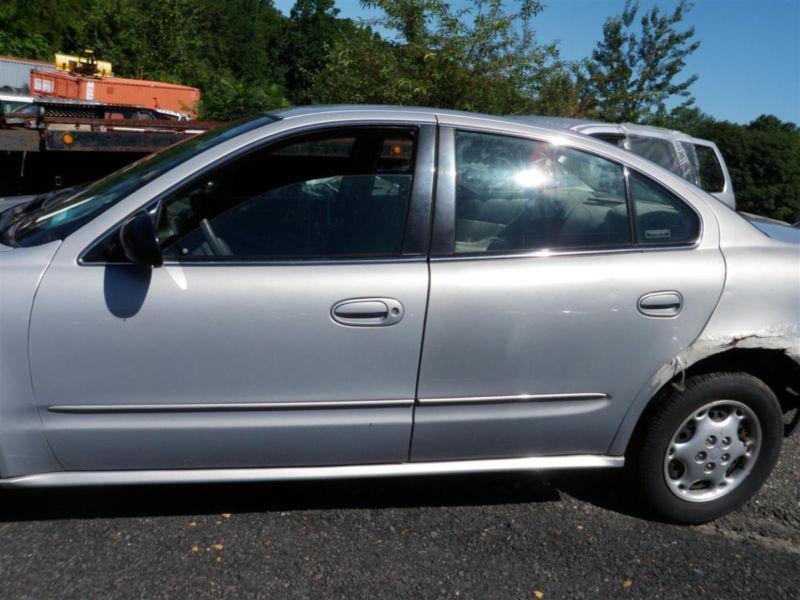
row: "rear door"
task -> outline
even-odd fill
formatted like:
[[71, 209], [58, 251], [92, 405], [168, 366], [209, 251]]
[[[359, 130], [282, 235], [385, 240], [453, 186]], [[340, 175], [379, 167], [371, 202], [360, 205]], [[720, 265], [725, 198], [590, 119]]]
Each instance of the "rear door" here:
[[66, 470], [287, 466], [395, 462], [407, 459], [428, 286], [427, 245], [435, 138], [435, 125], [381, 123], [308, 130], [220, 160], [144, 203], [157, 219], [165, 267], [147, 271], [125, 263], [119, 252], [116, 227], [85, 252], [91, 231], [68, 237], [41, 283], [32, 313], [30, 342], [33, 385], [47, 440]]
[[721, 294], [724, 272], [713, 218], [705, 228], [697, 210], [642, 173], [603, 157], [598, 143], [589, 151], [570, 148], [563, 141], [522, 137], [498, 127], [491, 131], [464, 119], [440, 130], [440, 150], [431, 270], [431, 286], [412, 447], [412, 460], [429, 460], [557, 454], [605, 454], [630, 403], [649, 378], [698, 335]]

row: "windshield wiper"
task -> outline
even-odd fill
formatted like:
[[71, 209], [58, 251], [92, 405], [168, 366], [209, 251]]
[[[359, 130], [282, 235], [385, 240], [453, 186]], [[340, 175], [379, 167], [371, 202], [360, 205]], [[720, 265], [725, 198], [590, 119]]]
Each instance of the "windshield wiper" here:
[[35, 196], [30, 200], [21, 204], [13, 206], [0, 213], [0, 243], [10, 246], [15, 246], [15, 235], [18, 230], [26, 228], [34, 220], [33, 215], [36, 211], [46, 210], [86, 188], [90, 184], [82, 184], [44, 193]]

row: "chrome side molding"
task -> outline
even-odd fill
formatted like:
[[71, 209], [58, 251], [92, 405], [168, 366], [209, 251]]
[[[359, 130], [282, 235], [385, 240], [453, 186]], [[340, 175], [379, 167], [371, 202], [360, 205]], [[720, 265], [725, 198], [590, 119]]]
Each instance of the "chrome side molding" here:
[[323, 401], [247, 403], [214, 403], [194, 404], [190, 403], [176, 404], [119, 404], [97, 405], [57, 405], [48, 407], [48, 412], [69, 413], [135, 413], [158, 412], [195, 412], [293, 410], [367, 408], [398, 407], [409, 407], [413, 405], [413, 399], [394, 399], [387, 400]]
[[[71, 405], [56, 405], [48, 407], [48, 412], [65, 413], [124, 413], [250, 411], [337, 409], [360, 408], [405, 407], [414, 405], [414, 399], [391, 399], [385, 400], [282, 402], [224, 403], [141, 404]], [[606, 393], [589, 392], [587, 393], [528, 394], [505, 396], [484, 396], [421, 398], [417, 402], [424, 406], [453, 404], [502, 403], [589, 400], [600, 400], [610, 398]]]
[[610, 398], [608, 394], [596, 392], [588, 392], [586, 393], [533, 394], [526, 394], [506, 396], [478, 396], [456, 397], [421, 398], [418, 401], [420, 405], [427, 405], [464, 404], [481, 403], [500, 403], [552, 401], [593, 400], [600, 400]]
[[590, 455], [565, 455], [515, 458], [384, 464], [310, 467], [162, 470], [122, 471], [71, 471], [53, 472], [0, 479], [0, 488], [34, 488], [72, 486], [95, 486], [157, 484], [223, 483], [272, 481], [288, 481], [434, 475], [599, 468], [618, 468], [624, 466], [624, 456]]

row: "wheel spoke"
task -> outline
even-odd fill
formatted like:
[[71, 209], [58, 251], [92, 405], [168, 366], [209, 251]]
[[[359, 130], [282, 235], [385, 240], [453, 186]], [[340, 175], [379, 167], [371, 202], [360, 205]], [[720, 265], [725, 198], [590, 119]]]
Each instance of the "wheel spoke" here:
[[693, 459], [687, 467], [687, 476], [691, 483], [707, 478], [707, 474], [704, 469], [705, 462], [699, 463]]
[[690, 463], [693, 462], [697, 453], [696, 449], [693, 444], [689, 443], [673, 444], [674, 451], [672, 458], [678, 459], [686, 463]]
[[737, 438], [735, 438], [731, 444], [728, 452], [730, 455], [730, 461], [732, 462], [743, 456], [747, 455], [750, 448], [750, 445]]
[[695, 438], [703, 440], [711, 435], [713, 435], [717, 432], [717, 428], [709, 416], [707, 412], [705, 412], [703, 417], [695, 417], [696, 428], [695, 431]]

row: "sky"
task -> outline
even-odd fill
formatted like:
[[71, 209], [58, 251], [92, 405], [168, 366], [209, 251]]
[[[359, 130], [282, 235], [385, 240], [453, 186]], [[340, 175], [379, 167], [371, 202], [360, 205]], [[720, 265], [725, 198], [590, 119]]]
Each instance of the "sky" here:
[[[698, 107], [717, 118], [745, 124], [762, 114], [773, 114], [784, 120], [800, 123], [800, 0], [695, 0], [695, 5], [685, 19], [686, 26], [695, 26], [695, 37], [701, 41], [701, 47], [687, 60], [686, 75], [697, 74], [700, 78], [691, 89]], [[545, 0], [546, 8], [533, 23], [541, 43], [559, 40], [562, 57], [568, 61], [588, 57], [602, 35], [602, 26], [607, 16], [621, 12], [625, 0]], [[374, 18], [377, 13], [363, 11], [358, 0], [336, 0], [342, 17], [357, 18]], [[678, 0], [641, 0], [642, 11], [657, 3], [665, 12], [673, 9]], [[277, 7], [287, 14], [295, 0], [274, 0]], [[463, 6], [467, 0], [450, 0], [454, 6]]]

